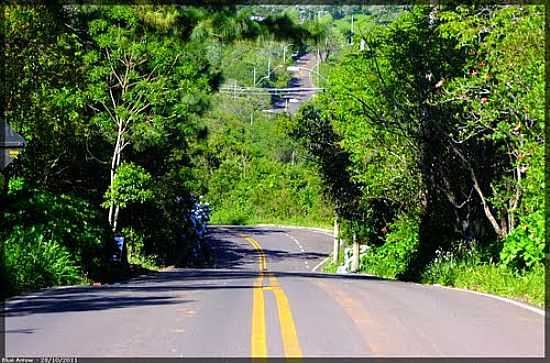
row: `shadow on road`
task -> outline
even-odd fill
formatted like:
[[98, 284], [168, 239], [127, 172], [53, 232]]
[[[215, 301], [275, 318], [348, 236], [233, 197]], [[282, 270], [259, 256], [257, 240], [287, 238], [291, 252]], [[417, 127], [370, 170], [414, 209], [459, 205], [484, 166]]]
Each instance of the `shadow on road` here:
[[[212, 229], [208, 236], [209, 242], [217, 256], [217, 264], [212, 268], [183, 268], [145, 274], [122, 283], [97, 287], [82, 286], [43, 290], [34, 295], [20, 297], [7, 302], [3, 313], [7, 317], [37, 314], [107, 310], [147, 306], [153, 307], [170, 304], [179, 304], [193, 301], [180, 299], [175, 295], [179, 291], [205, 291], [251, 289], [256, 288], [254, 281], [260, 274], [258, 267], [259, 252], [242, 238], [242, 233], [257, 236], [267, 234], [271, 236], [286, 233], [283, 229], [271, 228], [227, 227], [217, 227]], [[266, 273], [281, 279], [298, 278], [385, 280], [381, 278], [362, 275], [342, 275], [308, 272], [272, 271]], [[328, 255], [323, 253], [309, 252], [292, 252], [276, 249], [262, 249], [263, 253], [271, 263], [279, 260], [300, 259], [304, 260], [319, 259]]]
[[36, 329], [9, 329], [7, 330], [2, 330], [0, 331], [1, 333], [14, 334], [33, 334]]
[[5, 317], [19, 316], [37, 313], [56, 313], [105, 310], [143, 306], [155, 306], [169, 304], [180, 304], [188, 301], [174, 298], [170, 296], [118, 296], [114, 294], [113, 287], [107, 286], [99, 288], [82, 286], [84, 287], [79, 287], [49, 290], [37, 296], [27, 297], [23, 297], [18, 301], [6, 304], [3, 313]]
[[[256, 265], [259, 258], [260, 253], [247, 243], [240, 244], [230, 241], [214, 233], [210, 235], [209, 240], [210, 247], [215, 251], [216, 257], [216, 268], [225, 269], [236, 269], [249, 268]], [[276, 249], [270, 249], [262, 248], [262, 252], [270, 262], [276, 262], [282, 260], [294, 259], [307, 260], [315, 260], [326, 257], [327, 253], [309, 252], [292, 252]], [[242, 233], [246, 233], [243, 229]], [[275, 232], [271, 231], [272, 235]], [[256, 235], [261, 234], [256, 232]]]
[[[253, 282], [260, 275], [259, 271], [249, 270], [195, 269], [178, 269], [178, 270], [159, 272], [132, 279], [127, 283], [97, 287], [82, 286], [48, 290], [38, 296], [22, 297], [6, 306], [3, 316], [10, 317], [38, 314], [106, 310], [144, 306], [152, 307], [169, 304], [179, 304], [192, 301], [174, 298], [173, 294], [178, 291], [221, 290], [251, 289], [258, 288]], [[322, 273], [302, 272], [286, 272], [268, 271], [267, 275], [272, 275], [282, 280], [289, 278], [351, 279], [372, 280], [385, 280], [381, 278], [361, 275], [335, 275]], [[31, 333], [22, 331], [18, 333]], [[235, 280], [246, 281], [244, 283]]]
[[[226, 269], [255, 269], [260, 253], [247, 242], [243, 240], [242, 235], [264, 236], [262, 235], [276, 236], [280, 234], [282, 238], [289, 238], [285, 235], [287, 231], [283, 229], [273, 228], [257, 228], [242, 226], [232, 226], [230, 227], [216, 227], [211, 230], [208, 235], [208, 242], [216, 257], [215, 268]], [[268, 249], [262, 246], [262, 252], [267, 258], [270, 263], [274, 263], [285, 260], [299, 260], [304, 261], [319, 260], [328, 256], [328, 253], [316, 252], [293, 252], [277, 249]]]

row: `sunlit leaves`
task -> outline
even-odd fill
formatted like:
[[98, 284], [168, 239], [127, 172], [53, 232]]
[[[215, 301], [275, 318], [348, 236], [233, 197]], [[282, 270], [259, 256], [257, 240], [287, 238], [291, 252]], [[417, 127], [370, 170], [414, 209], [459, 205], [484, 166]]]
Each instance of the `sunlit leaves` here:
[[143, 203], [149, 201], [154, 197], [154, 193], [152, 189], [152, 177], [144, 168], [133, 163], [123, 163], [117, 170], [114, 182], [112, 186], [106, 193], [104, 207], [115, 205], [123, 208], [134, 203]]

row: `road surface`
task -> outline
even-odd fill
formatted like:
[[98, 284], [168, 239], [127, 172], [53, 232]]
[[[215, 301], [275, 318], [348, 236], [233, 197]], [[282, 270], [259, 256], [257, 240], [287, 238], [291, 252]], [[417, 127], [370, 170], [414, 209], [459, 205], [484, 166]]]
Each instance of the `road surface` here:
[[[287, 85], [290, 88], [314, 88], [313, 78], [317, 76], [311, 72], [316, 71], [318, 61], [317, 56], [312, 53], [307, 53], [302, 55], [295, 60], [294, 66], [299, 67], [298, 71], [291, 72], [292, 76]], [[302, 103], [311, 99], [316, 92], [312, 90], [313, 91], [301, 92], [289, 92], [284, 95], [284, 97], [277, 97], [275, 96], [272, 98], [273, 108], [270, 112], [278, 113], [285, 112], [291, 114], [295, 114]]]
[[320, 232], [301, 229], [262, 227], [251, 228], [218, 226], [210, 230], [209, 239], [217, 254], [217, 265], [208, 269], [175, 269], [136, 278], [127, 283], [92, 287], [76, 287], [49, 289], [7, 301], [5, 311], [6, 355], [17, 357], [62, 356], [107, 357], [230, 357], [267, 356], [271, 357], [444, 356], [544, 356], [544, 317], [537, 312], [492, 298], [455, 290], [353, 275], [335, 275], [311, 272], [326, 256], [331, 247], [331, 237]]

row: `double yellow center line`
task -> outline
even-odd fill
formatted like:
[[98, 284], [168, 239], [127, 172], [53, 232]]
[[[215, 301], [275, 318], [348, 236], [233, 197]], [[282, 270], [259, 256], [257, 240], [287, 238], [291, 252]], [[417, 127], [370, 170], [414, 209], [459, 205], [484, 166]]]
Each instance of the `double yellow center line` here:
[[[277, 279], [273, 274], [267, 273], [267, 259], [260, 245], [257, 241], [250, 237], [242, 235], [257, 251], [259, 255], [259, 264], [260, 274], [256, 279], [254, 284], [251, 340], [251, 353], [252, 357], [268, 357], [267, 350], [265, 307], [265, 302], [264, 291], [271, 291], [275, 296], [279, 320], [279, 324], [284, 351], [286, 357], [294, 357], [299, 358], [303, 356], [290, 306], [288, 299]], [[269, 285], [265, 287], [264, 282], [264, 277], [269, 277]]]

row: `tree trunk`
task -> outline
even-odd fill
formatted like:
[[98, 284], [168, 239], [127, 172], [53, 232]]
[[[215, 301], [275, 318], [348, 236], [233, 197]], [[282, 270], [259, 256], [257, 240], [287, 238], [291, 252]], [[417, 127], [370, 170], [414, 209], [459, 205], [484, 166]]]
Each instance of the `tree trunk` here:
[[338, 218], [339, 217], [335, 216], [334, 223], [334, 235], [333, 250], [333, 254], [332, 263], [337, 264], [339, 260], [340, 243], [339, 242], [339, 227]]
[[353, 232], [353, 236], [352, 257], [351, 272], [357, 272], [359, 269], [359, 253], [360, 251], [359, 244], [356, 238], [356, 234], [357, 233]]
[[487, 219], [488, 219], [496, 233], [499, 239], [504, 239], [506, 236], [506, 232], [500, 226], [492, 212], [488, 204], [479, 184], [476, 177], [472, 167], [469, 167], [472, 180], [474, 184], [474, 188], [480, 198], [482, 202], [483, 209]]
[[5, 173], [0, 174], [1, 177], [2, 175], [2, 185], [0, 199], [1, 204], [0, 205], [7, 205], [7, 201], [9, 188], [9, 175], [7, 171], [3, 172]]
[[508, 210], [508, 234], [515, 228], [515, 212], [518, 206], [521, 195], [521, 179], [522, 169], [518, 162], [515, 173], [516, 175], [516, 188], [514, 198], [510, 202], [510, 206]]
[[450, 144], [452, 149], [455, 153], [462, 161], [465, 167], [469, 169], [470, 177], [473, 183], [473, 187], [476, 192], [481, 200], [485, 216], [489, 221], [495, 232], [498, 238], [502, 240], [506, 237], [506, 231], [503, 230], [497, 221], [491, 210], [491, 209], [487, 202], [485, 195], [484, 195], [473, 168], [469, 162], [455, 145], [451, 142]]
[[[123, 142], [123, 137], [122, 133], [123, 131], [122, 126], [122, 122], [119, 122], [119, 126], [118, 131], [117, 138], [115, 146], [113, 153], [111, 165], [110, 182], [110, 190], [112, 191], [114, 185], [114, 181], [116, 176], [116, 171], [120, 165], [121, 155], [121, 149]], [[113, 232], [116, 232], [116, 227], [118, 216], [119, 209], [118, 206], [115, 208], [114, 204], [110, 203], [109, 210], [108, 222], [111, 227]]]

